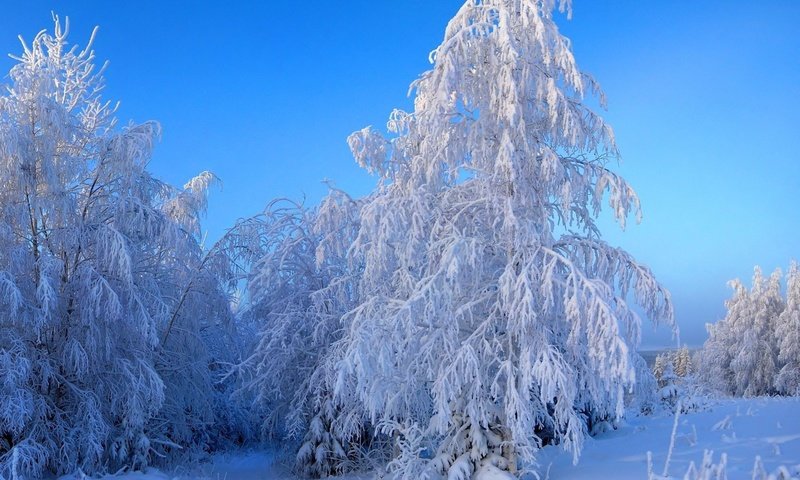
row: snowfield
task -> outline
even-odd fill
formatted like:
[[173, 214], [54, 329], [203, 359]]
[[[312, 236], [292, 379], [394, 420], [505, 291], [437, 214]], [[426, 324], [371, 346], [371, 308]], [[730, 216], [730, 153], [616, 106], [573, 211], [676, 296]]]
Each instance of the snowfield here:
[[[756, 456], [760, 457], [767, 472], [772, 474], [779, 466], [800, 467], [800, 398], [773, 397], [769, 398], [731, 399], [720, 400], [706, 411], [684, 414], [679, 417], [673, 453], [667, 475], [676, 478], [683, 478], [692, 461], [700, 467], [706, 450], [713, 451], [713, 463], [719, 463], [721, 455], [727, 455], [727, 479], [751, 479]], [[538, 458], [543, 472], [549, 471], [550, 479], [647, 479], [647, 451], [653, 452], [654, 473], [662, 475], [667, 451], [669, 447], [674, 417], [666, 415], [627, 418], [621, 428], [587, 440], [578, 465], [572, 465], [571, 456], [555, 447], [545, 447]]]
[[[713, 463], [718, 464], [723, 454], [727, 456], [727, 479], [751, 479], [756, 457], [760, 457], [765, 472], [774, 473], [781, 465], [796, 475], [800, 474], [800, 398], [773, 397], [775, 398], [723, 399], [703, 411], [680, 415], [667, 478], [683, 478], [693, 461], [698, 468], [702, 463], [705, 451], [713, 451]], [[653, 452], [654, 474], [662, 475], [675, 417], [665, 413], [657, 415], [627, 418], [618, 429], [588, 439], [578, 464], [573, 466], [571, 454], [553, 446], [545, 447], [538, 456], [542, 478], [565, 480], [600, 479], [647, 480], [647, 451]], [[177, 470], [168, 474], [156, 470], [102, 477], [106, 480], [292, 480], [297, 478], [270, 452], [244, 452], [239, 454], [219, 455], [188, 473]], [[368, 474], [337, 477], [343, 480], [360, 480], [374, 477]], [[66, 476], [60, 480], [78, 480], [76, 476]]]

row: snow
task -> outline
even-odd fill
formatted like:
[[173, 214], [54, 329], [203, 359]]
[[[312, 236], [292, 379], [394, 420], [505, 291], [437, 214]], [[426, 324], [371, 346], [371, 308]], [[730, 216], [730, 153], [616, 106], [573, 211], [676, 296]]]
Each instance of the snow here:
[[[201, 466], [198, 471], [194, 472], [195, 478], [214, 480], [220, 479], [253, 480], [291, 478], [289, 471], [280, 462], [276, 461], [276, 456], [271, 452], [249, 452], [242, 454], [216, 455], [209, 464]], [[181, 478], [193, 478], [190, 476], [180, 477]]]
[[[781, 465], [791, 470], [800, 466], [800, 398], [772, 398], [722, 399], [705, 411], [681, 414], [678, 418], [674, 447], [668, 473], [671, 477], [682, 478], [692, 462], [699, 468], [706, 450], [713, 451], [713, 463], [719, 463], [722, 455], [727, 455], [727, 479], [750, 478], [758, 455], [767, 473], [775, 472]], [[670, 444], [674, 416], [666, 413], [659, 415], [628, 418], [619, 429], [608, 431], [588, 440], [577, 465], [572, 464], [572, 454], [554, 446], [545, 447], [538, 454], [539, 471], [543, 478], [566, 480], [609, 478], [620, 480], [647, 478], [647, 451], [652, 452], [653, 470], [661, 474]], [[292, 480], [297, 479], [275, 453], [270, 451], [246, 451], [236, 453], [215, 455], [210, 461], [192, 469], [179, 468], [169, 474], [152, 469], [146, 471], [104, 476], [101, 480]], [[476, 472], [481, 480], [508, 479], [508, 474], [494, 468], [485, 467]], [[370, 474], [335, 477], [341, 480], [366, 480]], [[80, 480], [80, 476], [64, 476], [59, 480]]]
[[[276, 455], [270, 451], [243, 451], [232, 454], [218, 454], [213, 456], [210, 461], [194, 468], [180, 467], [171, 472], [167, 473], [150, 467], [143, 472], [127, 472], [119, 474], [102, 476], [97, 480], [251, 480], [278, 479], [292, 478], [291, 474], [276, 459]], [[78, 474], [61, 477], [57, 480], [82, 480], [87, 477]]]
[[473, 480], [513, 480], [516, 478], [508, 472], [501, 470], [495, 466], [491, 464], [487, 464], [482, 466], [477, 470]]
[[[213, 455], [208, 462], [191, 468], [179, 467], [168, 473], [150, 467], [143, 472], [129, 472], [113, 475], [105, 475], [95, 480], [295, 480], [302, 478], [292, 474], [288, 463], [280, 460], [282, 456], [271, 450], [259, 451], [252, 450]], [[329, 477], [341, 480], [365, 480], [372, 475], [349, 475], [338, 477]], [[60, 476], [58, 480], [82, 480], [90, 478], [79, 475]]]
[[[713, 462], [718, 463], [722, 454], [727, 454], [727, 474], [729, 479], [750, 478], [756, 458], [760, 457], [767, 472], [772, 472], [782, 465], [789, 467], [800, 465], [800, 398], [776, 398], [722, 399], [707, 411], [683, 414], [679, 417], [674, 448], [668, 474], [681, 479], [693, 461], [698, 467], [702, 462], [705, 449], [713, 451]], [[654, 471], [661, 474], [669, 446], [674, 417], [670, 415], [628, 418], [621, 428], [595, 437], [587, 441], [578, 465], [572, 465], [572, 456], [555, 447], [549, 446], [543, 449], [538, 458], [542, 471], [549, 471], [549, 478], [571, 480], [604, 478], [627, 479], [647, 479], [647, 451], [653, 452]]]

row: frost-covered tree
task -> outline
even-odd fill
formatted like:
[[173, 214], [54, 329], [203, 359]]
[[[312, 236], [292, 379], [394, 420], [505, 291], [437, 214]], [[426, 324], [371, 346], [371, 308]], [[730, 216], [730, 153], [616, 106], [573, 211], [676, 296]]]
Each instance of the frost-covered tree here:
[[660, 400], [664, 402], [672, 408], [675, 407], [680, 395], [680, 391], [677, 384], [678, 377], [673, 368], [672, 363], [666, 363], [664, 370], [658, 383], [659, 387], [659, 394]]
[[781, 273], [778, 268], [768, 279], [764, 277], [759, 266], [755, 268], [750, 292], [738, 279], [729, 283], [734, 290], [732, 298], [726, 301], [727, 313], [724, 319], [712, 325], [706, 325], [710, 335], [699, 356], [700, 367], [698, 374], [707, 384], [719, 390], [732, 395], [754, 396], [775, 393], [778, 384], [776, 377], [781, 368], [780, 347], [781, 335], [780, 331], [781, 319], [788, 318], [791, 314], [784, 314], [786, 304], [781, 293]]
[[756, 267], [749, 299], [750, 317], [736, 331], [741, 342], [737, 344], [731, 364], [734, 377], [736, 395], [755, 396], [774, 392], [774, 378], [777, 371], [777, 345], [775, 337], [775, 327], [778, 317], [785, 307], [780, 288], [781, 273], [778, 268], [768, 279], [763, 277], [760, 267]]
[[663, 374], [668, 363], [670, 363], [670, 360], [666, 354], [662, 353], [656, 356], [654, 363], [653, 370], [653, 374], [656, 380], [660, 381]]
[[[101, 99], [102, 69], [95, 68], [91, 42], [82, 50], [66, 45], [67, 28], [56, 21], [54, 34], [40, 33], [24, 51], [10, 73], [6, 93], [0, 100], [0, 351], [0, 476], [15, 478], [40, 477], [44, 471], [63, 473], [78, 469], [88, 473], [123, 467], [139, 467], [178, 448], [193, 448], [201, 431], [209, 432], [208, 416], [194, 417], [196, 409], [212, 395], [208, 360], [212, 344], [186, 340], [201, 335], [196, 326], [219, 324], [210, 314], [199, 321], [200, 311], [212, 313], [227, 309], [223, 287], [215, 275], [206, 275], [194, 286], [188, 272], [199, 265], [198, 222], [210, 174], [201, 175], [180, 191], [153, 178], [145, 168], [161, 129], [153, 122], [118, 128], [113, 105]], [[192, 429], [192, 435], [178, 435], [177, 429]]]
[[[673, 323], [670, 297], [644, 265], [600, 240], [595, 218], [606, 198], [622, 226], [630, 213], [639, 214], [639, 202], [632, 188], [608, 166], [618, 155], [609, 126], [582, 102], [586, 92], [599, 92], [593, 80], [577, 68], [568, 42], [554, 23], [555, 0], [468, 0], [448, 25], [441, 45], [430, 55], [434, 66], [414, 83], [414, 112], [392, 112], [388, 139], [369, 127], [352, 135], [348, 141], [358, 162], [382, 179], [377, 192], [362, 206], [360, 229], [349, 256], [363, 265], [357, 306], [345, 315], [346, 335], [342, 340], [341, 375], [335, 392], [339, 395], [357, 395], [374, 424], [404, 425], [403, 431], [419, 433], [434, 442], [433, 461], [420, 462], [415, 448], [406, 462], [394, 461], [400, 475], [415, 476], [421, 469], [463, 479], [484, 468], [514, 472], [519, 464], [530, 465], [536, 451], [544, 442], [558, 442], [577, 456], [591, 423], [621, 416], [625, 392], [635, 384], [636, 345], [639, 340], [640, 319], [627, 301], [636, 301], [653, 321]], [[404, 445], [419, 445], [416, 439], [401, 439]], [[570, 2], [558, 2], [563, 11]]]
[[729, 281], [728, 285], [733, 291], [732, 297], [725, 302], [727, 312], [724, 319], [713, 324], [705, 324], [709, 335], [704, 345], [700, 355], [701, 368], [699, 374], [701, 379], [708, 385], [720, 391], [732, 394], [735, 388], [734, 378], [731, 363], [737, 352], [735, 343], [739, 341], [738, 332], [744, 329], [750, 319], [749, 292], [739, 279]]
[[668, 364], [672, 367], [673, 374], [681, 378], [691, 374], [693, 371], [691, 356], [688, 347], [684, 346], [675, 351], [668, 351], [657, 355], [653, 367], [653, 373], [656, 379], [660, 381], [665, 370]]
[[264, 433], [280, 438], [287, 437], [300, 443], [297, 458], [297, 469], [305, 475], [319, 477], [342, 473], [344, 465], [351, 455], [351, 445], [365, 439], [365, 421], [362, 407], [352, 398], [333, 398], [333, 387], [336, 377], [333, 351], [343, 332], [342, 315], [357, 304], [356, 271], [348, 262], [347, 254], [359, 226], [359, 203], [340, 191], [333, 190], [317, 209], [311, 209], [286, 201], [276, 201], [269, 205], [264, 214], [241, 222], [228, 233], [226, 241], [233, 252], [247, 264], [246, 297], [241, 315], [259, 326], [258, 341], [253, 354], [243, 365], [252, 378], [248, 388], [256, 393], [258, 402], [266, 412]]
[[161, 328], [155, 362], [157, 371], [165, 384], [165, 402], [159, 414], [159, 420], [151, 423], [152, 433], [169, 439], [163, 446], [165, 453], [206, 452], [246, 441], [253, 436], [252, 419], [246, 402], [233, 398], [233, 393], [240, 385], [228, 372], [230, 365], [239, 362], [248, 350], [247, 325], [236, 322], [231, 307], [231, 292], [235, 289], [236, 271], [222, 239], [206, 250], [201, 242], [202, 236], [198, 220], [206, 205], [206, 191], [215, 181], [215, 177], [206, 171], [189, 182], [162, 206], [162, 210], [179, 230], [181, 243], [164, 247], [171, 249], [171, 255], [161, 255], [160, 262], [169, 274], [160, 290], [170, 304], [165, 323]]
[[800, 271], [797, 262], [792, 262], [786, 278], [787, 283], [786, 292], [786, 307], [777, 320], [776, 334], [779, 350], [779, 360], [782, 366], [775, 381], [775, 386], [778, 391], [784, 394], [795, 395], [800, 395]]
[[694, 370], [690, 353], [688, 347], [684, 345], [674, 354], [673, 365], [675, 374], [679, 377], [685, 377], [691, 375]]

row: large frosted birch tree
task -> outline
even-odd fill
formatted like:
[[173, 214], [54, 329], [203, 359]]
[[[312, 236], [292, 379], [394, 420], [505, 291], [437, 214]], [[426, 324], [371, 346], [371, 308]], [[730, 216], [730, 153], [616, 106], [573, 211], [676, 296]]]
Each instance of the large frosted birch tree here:
[[[652, 321], [673, 324], [670, 298], [648, 269], [624, 251], [602, 242], [596, 218], [605, 202], [623, 228], [629, 215], [640, 216], [639, 201], [633, 189], [610, 168], [618, 155], [610, 127], [583, 102], [588, 92], [603, 98], [596, 83], [576, 66], [568, 39], [560, 34], [552, 16], [557, 7], [569, 12], [570, 2], [549, 0], [468, 0], [448, 24], [442, 44], [431, 54], [432, 68], [413, 83], [414, 111], [391, 113], [388, 138], [368, 127], [348, 139], [358, 163], [382, 179], [378, 190], [361, 209], [361, 226], [350, 254], [363, 266], [359, 289], [360, 303], [343, 317], [349, 331], [343, 339], [337, 394], [359, 397], [373, 422], [399, 435], [403, 454], [392, 464], [399, 475], [440, 474], [466, 479], [479, 471], [515, 471], [518, 465], [531, 465], [536, 450], [545, 442], [558, 442], [577, 456], [592, 421], [617, 419], [623, 412], [623, 398], [636, 382], [641, 320], [628, 301], [635, 301]], [[425, 444], [429, 440], [434, 452], [431, 461], [419, 461]]]

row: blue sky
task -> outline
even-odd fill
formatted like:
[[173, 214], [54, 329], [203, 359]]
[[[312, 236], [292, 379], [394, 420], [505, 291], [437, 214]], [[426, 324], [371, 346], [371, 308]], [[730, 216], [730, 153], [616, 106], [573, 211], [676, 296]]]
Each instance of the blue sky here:
[[[409, 107], [408, 84], [428, 67], [427, 54], [440, 43], [446, 23], [462, 2], [454, 0], [247, 2], [237, 4], [141, 0], [133, 7], [120, 1], [31, 1], [6, 4], [0, 22], [0, 51], [19, 53], [18, 33], [29, 41], [39, 29], [50, 27], [50, 10], [71, 17], [73, 42], [84, 44], [94, 24], [101, 27], [95, 48], [100, 59], [109, 59], [107, 98], [121, 100], [120, 118], [124, 121], [160, 120], [165, 133], [150, 167], [159, 177], [179, 185], [199, 171], [212, 170], [225, 182], [222, 190], [213, 193], [207, 221], [210, 238], [216, 237], [239, 217], [257, 213], [273, 197], [305, 198], [312, 204], [324, 194], [326, 177], [356, 196], [368, 192], [375, 182], [355, 165], [344, 142], [348, 134], [367, 125], [383, 126], [392, 107]], [[615, 130], [624, 161], [617, 169], [635, 186], [644, 206], [644, 221], [623, 231], [605, 221], [605, 239], [626, 249], [651, 267], [673, 294], [684, 342], [699, 344], [706, 338], [703, 324], [721, 318], [729, 292], [725, 281], [737, 277], [749, 279], [756, 263], [768, 271], [800, 257], [800, 115], [800, 1], [606, 1], [574, 0], [574, 20], [558, 19], [564, 33], [571, 38], [579, 65], [599, 80], [610, 100], [606, 117]], [[668, 343], [669, 335], [645, 328], [645, 345]], [[0, 70], [8, 72], [13, 60], [2, 58]]]

